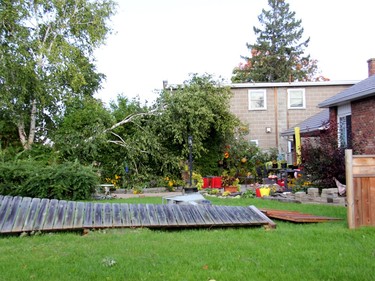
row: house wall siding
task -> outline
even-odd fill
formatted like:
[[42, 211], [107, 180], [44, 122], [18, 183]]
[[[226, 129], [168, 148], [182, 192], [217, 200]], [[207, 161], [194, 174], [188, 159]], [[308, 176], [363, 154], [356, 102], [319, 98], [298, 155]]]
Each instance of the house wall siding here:
[[[287, 153], [287, 139], [280, 137], [280, 133], [294, 126], [322, 110], [317, 105], [332, 96], [333, 96], [351, 86], [352, 85], [335, 85], [307, 86], [299, 85], [294, 87], [291, 83], [291, 87], [267, 87], [231, 88], [233, 95], [230, 105], [231, 112], [235, 114], [241, 121], [248, 126], [250, 132], [246, 139], [251, 140], [258, 140], [260, 148], [265, 149], [274, 148], [278, 148], [280, 152]], [[267, 110], [255, 110], [257, 111], [248, 110], [248, 91], [250, 90], [262, 89], [266, 90], [267, 100]], [[306, 109], [288, 109], [288, 89], [305, 89]], [[266, 133], [266, 127], [271, 127], [271, 133]]]
[[357, 145], [359, 149], [363, 148], [363, 154], [375, 154], [375, 99], [372, 97], [371, 97], [358, 101], [352, 102], [352, 126], [353, 146]]

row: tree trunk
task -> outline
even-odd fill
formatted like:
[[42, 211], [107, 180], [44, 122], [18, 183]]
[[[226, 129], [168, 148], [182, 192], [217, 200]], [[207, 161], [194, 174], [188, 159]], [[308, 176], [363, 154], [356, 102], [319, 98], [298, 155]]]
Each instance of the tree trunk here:
[[36, 105], [36, 101], [35, 98], [32, 102], [32, 105], [30, 117], [30, 126], [29, 135], [27, 138], [27, 133], [26, 135], [24, 120], [19, 120], [18, 125], [18, 131], [20, 139], [20, 141], [24, 149], [25, 150], [29, 150], [34, 142], [35, 137], [36, 125], [36, 111], [37, 113]]

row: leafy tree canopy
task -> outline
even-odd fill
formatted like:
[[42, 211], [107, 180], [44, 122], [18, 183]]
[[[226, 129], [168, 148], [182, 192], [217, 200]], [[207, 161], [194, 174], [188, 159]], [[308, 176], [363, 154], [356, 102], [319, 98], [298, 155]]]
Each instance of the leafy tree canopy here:
[[46, 139], [47, 129], [53, 126], [55, 116], [60, 114], [67, 100], [74, 96], [81, 95], [91, 95], [100, 87], [100, 83], [104, 76], [96, 72], [93, 56], [93, 50], [102, 44], [110, 30], [108, 20], [114, 13], [115, 3], [111, 0], [56, 0], [24, 1], [2, 0], [0, 4], [0, 93], [2, 97], [0, 101], [0, 110], [6, 111], [11, 121], [18, 130], [20, 140], [24, 149], [30, 149], [35, 140]]
[[305, 55], [305, 50], [308, 46], [310, 39], [302, 40], [304, 30], [301, 25], [302, 21], [295, 18], [295, 12], [289, 10], [289, 4], [282, 0], [268, 0], [269, 10], [263, 9], [261, 14], [257, 17], [262, 27], [253, 27], [253, 31], [257, 37], [256, 42], [252, 44], [247, 43], [247, 46], [251, 53], [251, 57], [242, 57], [246, 62], [233, 69], [232, 82], [277, 82], [300, 81], [305, 81], [327, 79], [323, 77], [313, 78], [317, 72], [317, 61], [310, 58], [310, 55]]

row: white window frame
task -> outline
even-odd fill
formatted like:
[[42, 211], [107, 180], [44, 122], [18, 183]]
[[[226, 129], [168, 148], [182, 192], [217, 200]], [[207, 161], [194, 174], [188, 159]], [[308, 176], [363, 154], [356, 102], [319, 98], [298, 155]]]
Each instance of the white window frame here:
[[[301, 88], [297, 89], [289, 89], [287, 90], [288, 94], [288, 109], [305, 109], [306, 107], [305, 89]], [[301, 93], [302, 95], [302, 106], [292, 106], [291, 97], [293, 93]]]
[[339, 147], [344, 147], [344, 148], [348, 147], [349, 143], [349, 137], [351, 137], [351, 123], [349, 125], [347, 121], [351, 122], [351, 118], [348, 121], [348, 116], [352, 116], [351, 110], [351, 106], [348, 102], [348, 104], [345, 104], [338, 107], [337, 116], [338, 144]]
[[254, 144], [255, 146], [259, 146], [259, 140], [253, 139], [249, 141], [250, 144]]
[[[266, 90], [264, 89], [257, 89], [255, 90], [248, 90], [248, 110], [267, 110], [267, 99]], [[253, 94], [262, 94], [263, 96], [263, 107], [259, 107], [256, 103], [256, 102], [252, 97]]]

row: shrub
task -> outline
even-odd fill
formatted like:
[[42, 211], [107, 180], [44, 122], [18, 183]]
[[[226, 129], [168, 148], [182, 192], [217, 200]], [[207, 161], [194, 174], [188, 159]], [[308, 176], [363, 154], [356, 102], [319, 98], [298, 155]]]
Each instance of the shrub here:
[[46, 165], [40, 161], [30, 160], [25, 161], [13, 161], [0, 163], [0, 194], [4, 195], [21, 196], [55, 199], [78, 200], [89, 199], [95, 190], [95, 186], [99, 184], [98, 177], [91, 167], [86, 167], [76, 162], [67, 162], [60, 164], [56, 164]]

